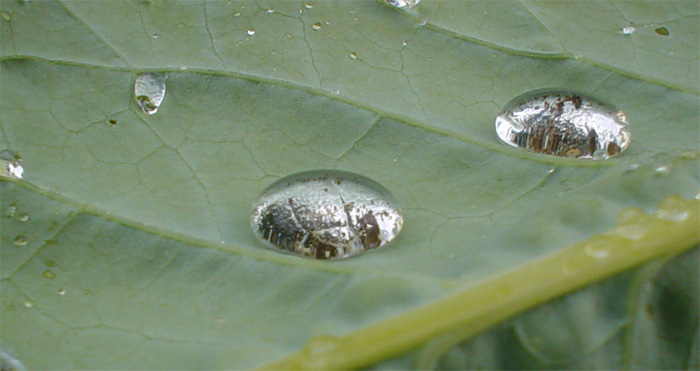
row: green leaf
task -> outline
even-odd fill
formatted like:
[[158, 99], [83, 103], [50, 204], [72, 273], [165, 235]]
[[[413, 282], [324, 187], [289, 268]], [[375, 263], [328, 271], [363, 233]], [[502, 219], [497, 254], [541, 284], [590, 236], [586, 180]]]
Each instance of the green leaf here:
[[[652, 213], [667, 196], [696, 197], [699, 188], [698, 137], [698, 3], [693, 1], [612, 3], [602, 2], [443, 2], [427, 0], [411, 11], [396, 10], [373, 1], [185, 2], [0, 1], [1, 147], [21, 154], [25, 179], [2, 182], [1, 344], [30, 369], [253, 368], [293, 355], [315, 336], [352, 336], [473, 290], [612, 229], [617, 213], [631, 206]], [[402, 355], [387, 351], [378, 358], [400, 357], [375, 367], [434, 365], [453, 368], [578, 367], [697, 367], [697, 349], [676, 344], [698, 344], [697, 249], [671, 260], [656, 261], [505, 322], [468, 343], [457, 346], [473, 328], [420, 339], [426, 345]], [[360, 173], [388, 187], [405, 209], [405, 229], [395, 242], [375, 252], [333, 263], [300, 259], [262, 248], [248, 227], [250, 205], [264, 187], [285, 174], [317, 168], [334, 168]], [[627, 151], [611, 161], [578, 161], [527, 153], [499, 144], [492, 123], [501, 106], [520, 93], [543, 87], [561, 87], [586, 92], [621, 107], [631, 123], [632, 143]], [[132, 94], [134, 77], [144, 71], [167, 72], [167, 94], [156, 115], [141, 112]], [[638, 30], [630, 36], [619, 31], [630, 21]], [[671, 234], [668, 251], [685, 246]], [[17, 247], [15, 237], [27, 236], [29, 244]], [[611, 274], [626, 269], [624, 264], [613, 263]], [[667, 27], [669, 36], [656, 34], [657, 27]], [[17, 205], [14, 217], [6, 217], [9, 206]]]

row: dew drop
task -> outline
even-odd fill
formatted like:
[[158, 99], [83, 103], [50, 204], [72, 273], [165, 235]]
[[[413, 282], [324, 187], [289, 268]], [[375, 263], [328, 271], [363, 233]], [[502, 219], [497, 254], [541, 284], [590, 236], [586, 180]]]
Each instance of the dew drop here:
[[241, 15], [241, 12], [239, 11], [237, 11], [232, 14], [233, 17], [237, 17]]
[[268, 14], [271, 14], [275, 12], [276, 11], [272, 8], [269, 8], [266, 10]]
[[5, 371], [23, 371], [27, 368], [8, 350], [0, 348], [0, 370]]
[[251, 28], [249, 29], [247, 29], [246, 32], [247, 35], [251, 36], [255, 35], [255, 30]]
[[337, 338], [330, 335], [317, 335], [310, 339], [302, 351], [308, 357], [305, 357], [307, 361], [302, 368], [309, 369], [326, 369], [330, 360], [329, 357], [332, 357], [338, 347], [339, 342]]
[[686, 220], [690, 217], [690, 210], [687, 209], [686, 204], [683, 198], [679, 196], [670, 196], [661, 202], [658, 209], [656, 213], [657, 217], [661, 219], [674, 222], [678, 222]]
[[264, 190], [254, 204], [251, 216], [251, 226], [256, 236], [267, 246], [286, 253], [319, 259], [340, 259], [360, 254], [365, 251], [378, 248], [392, 241], [399, 233], [403, 224], [403, 218], [401, 210], [393, 196], [381, 185], [360, 175], [347, 172], [331, 170], [315, 170], [290, 175], [280, 179]]
[[668, 174], [670, 171], [670, 166], [666, 164], [660, 164], [653, 167], [656, 174]]
[[158, 39], [159, 37], [159, 35], [155, 33], [151, 35], [151, 38], [154, 39]]
[[29, 216], [28, 214], [24, 214], [18, 217], [18, 219], [19, 221], [23, 222], [27, 222], [29, 220]]
[[32, 301], [28, 299], [23, 302], [23, 306], [28, 309], [33, 307], [34, 305], [33, 301]]
[[56, 275], [53, 271], [49, 270], [45, 270], [42, 275], [46, 278], [49, 279], [53, 279], [57, 276]]
[[11, 15], [8, 13], [4, 11], [0, 11], [0, 15], [5, 21], [10, 22], [11, 20]]
[[381, 2], [394, 7], [399, 8], [412, 8], [419, 4], [422, 0], [378, 0]]
[[655, 31], [658, 35], [665, 36], [669, 36], [670, 34], [667, 28], [663, 27], [658, 27], [660, 28], [656, 28]]
[[9, 219], [10, 218], [14, 217], [17, 209], [17, 207], [16, 203], [13, 203], [9, 205], [6, 211], [6, 215]]
[[629, 23], [622, 28], [622, 33], [625, 35], [629, 35], [633, 34], [636, 30], [636, 28], [633, 23]]
[[402, 47], [406, 47], [408, 45], [407, 41], [402, 41]]
[[23, 159], [15, 151], [3, 150], [0, 153], [0, 177], [12, 178], [17, 179], [22, 179], [23, 177], [24, 170], [21, 164]]
[[595, 245], [590, 245], [585, 247], [585, 252], [587, 255], [597, 259], [603, 259], [607, 258], [610, 254], [610, 250], [609, 246], [601, 245], [597, 245], [593, 244]]
[[137, 76], [134, 86], [135, 98], [144, 113], [151, 115], [156, 113], [164, 98], [166, 90], [166, 75], [159, 73], [145, 73]]
[[427, 18], [423, 17], [420, 17], [417, 24], [419, 25], [417, 26], [425, 26], [427, 23]]
[[700, 154], [697, 152], [686, 150], [682, 151], [681, 151], [678, 156], [679, 158], [689, 160], [693, 160], [698, 159], [699, 156], [700, 158]]
[[584, 54], [580, 51], [575, 51], [573, 55], [575, 59], [580, 59], [583, 55]]
[[321, 22], [316, 22], [312, 24], [311, 28], [314, 30], [320, 30], [322, 26]]
[[307, 9], [312, 9], [314, 6], [314, 4], [310, 2], [308, 2], [304, 4], [304, 7]]
[[14, 241], [15, 245], [20, 246], [25, 246], [27, 245], [29, 241], [27, 237], [24, 235], [19, 235], [15, 237]]
[[59, 289], [58, 294], [58, 295], [63, 296], [65, 295], [66, 291], [63, 289]]
[[340, 94], [340, 90], [336, 89], [334, 90], [333, 91], [332, 89], [331, 94], [336, 96]]
[[511, 146], [534, 152], [563, 157], [606, 159], [614, 156], [625, 150], [630, 142], [630, 133], [627, 127], [627, 122], [621, 119], [620, 111], [595, 99], [581, 94], [550, 89], [546, 89], [525, 93], [508, 102], [496, 118], [495, 125], [497, 134], [504, 143]]
[[358, 59], [357, 58], [357, 54], [355, 52], [351, 52], [349, 55], [350, 58], [354, 60]]
[[182, 29], [186, 26], [185, 25], [184, 23], [179, 23], [175, 26], [177, 26], [177, 28]]

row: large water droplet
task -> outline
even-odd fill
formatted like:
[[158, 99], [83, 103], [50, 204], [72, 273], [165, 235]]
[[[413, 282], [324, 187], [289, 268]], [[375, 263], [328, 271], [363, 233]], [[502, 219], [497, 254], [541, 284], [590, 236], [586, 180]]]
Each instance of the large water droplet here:
[[353, 173], [331, 170], [316, 170], [294, 174], [280, 179], [268, 187], [254, 203], [251, 219], [251, 226], [257, 237], [267, 245], [284, 252], [319, 259], [340, 259], [356, 255], [368, 250], [375, 249], [388, 243], [396, 237], [402, 228], [403, 220], [401, 210], [393, 196], [381, 185], [367, 178]]
[[419, 4], [422, 0], [379, 0], [379, 1], [394, 7], [399, 8], [410, 8], [414, 7]]
[[145, 73], [137, 76], [134, 87], [135, 98], [142, 110], [149, 115], [156, 113], [164, 98], [166, 90], [166, 75], [159, 73]]
[[581, 94], [548, 89], [531, 92], [521, 95], [509, 102], [498, 115], [495, 123], [498, 136], [505, 144], [535, 152], [566, 157], [604, 159], [617, 155], [626, 149], [631, 141], [624, 113], [607, 104]]
[[21, 371], [26, 370], [25, 366], [14, 356], [8, 350], [2, 349], [0, 352], [0, 370], [5, 371]]
[[7, 150], [2, 150], [0, 153], [0, 177], [22, 179], [23, 177], [24, 170], [21, 164], [22, 158], [16, 152]]

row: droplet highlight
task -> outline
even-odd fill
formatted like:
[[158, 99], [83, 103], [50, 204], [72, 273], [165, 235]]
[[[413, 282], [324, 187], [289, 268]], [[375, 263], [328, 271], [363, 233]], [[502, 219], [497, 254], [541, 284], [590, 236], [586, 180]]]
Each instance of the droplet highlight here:
[[396, 8], [412, 8], [418, 5], [421, 1], [422, 0], [378, 0], [381, 2]]
[[322, 26], [323, 25], [319, 22], [316, 22], [312, 24], [311, 28], [314, 30], [320, 30]]
[[17, 204], [15, 203], [11, 203], [6, 210], [6, 215], [9, 219], [10, 218], [14, 217], [17, 209]]
[[29, 216], [28, 214], [24, 214], [18, 217], [18, 219], [19, 221], [23, 222], [27, 222], [29, 220]]
[[633, 23], [629, 23], [623, 27], [622, 30], [622, 34], [626, 35], [630, 35], [636, 32], [636, 28]]
[[251, 36], [255, 35], [256, 31], [254, 29], [250, 28], [251, 29], [247, 29], [246, 32], [247, 35]]
[[4, 11], [0, 11], [0, 15], [5, 21], [10, 22], [11, 20], [11, 15], [8, 13]]
[[404, 224], [401, 210], [397, 202], [387, 189], [372, 180], [357, 174], [333, 170], [316, 170], [294, 174], [280, 179], [266, 188], [255, 202], [251, 215], [251, 227], [258, 238], [267, 246], [282, 252], [319, 259], [340, 259], [350, 257], [385, 245], [395, 239]]
[[137, 76], [134, 87], [135, 98], [144, 113], [151, 115], [156, 113], [162, 102], [166, 91], [166, 75], [159, 73], [145, 73]]
[[357, 54], [355, 52], [351, 52], [349, 55], [350, 58], [354, 60], [358, 59], [357, 58]]
[[523, 94], [507, 103], [497, 117], [495, 123], [497, 135], [505, 144], [529, 151], [562, 157], [606, 159], [622, 153], [629, 145], [630, 137], [625, 114], [615, 108], [596, 99], [581, 94], [551, 89], [544, 89]]
[[22, 159], [17, 152], [6, 150], [2, 150], [0, 153], [0, 177], [15, 179], [23, 179], [24, 167], [21, 165]]

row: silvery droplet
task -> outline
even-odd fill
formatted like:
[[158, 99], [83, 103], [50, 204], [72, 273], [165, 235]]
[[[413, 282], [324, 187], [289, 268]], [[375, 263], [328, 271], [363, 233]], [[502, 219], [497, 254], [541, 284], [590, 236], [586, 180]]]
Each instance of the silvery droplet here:
[[422, 0], [378, 0], [381, 2], [394, 7], [399, 8], [412, 8], [419, 4]]
[[0, 153], [0, 177], [22, 179], [23, 177], [24, 170], [21, 164], [22, 158], [16, 152], [7, 150], [2, 150]]
[[375, 249], [392, 241], [399, 233], [403, 224], [402, 212], [396, 200], [383, 186], [361, 175], [335, 170], [315, 170], [290, 175], [278, 180], [265, 189], [254, 204], [251, 216], [251, 226], [256, 236], [267, 246], [291, 254], [319, 259], [340, 259], [356, 255], [368, 250]]
[[255, 35], [255, 30], [251, 28], [246, 31], [247, 35], [251, 36]]
[[166, 75], [159, 73], [145, 73], [140, 75], [136, 78], [134, 86], [135, 98], [144, 113], [151, 115], [156, 113], [164, 98], [166, 90]]
[[312, 24], [311, 28], [314, 30], [320, 30], [322, 26], [323, 25], [319, 22], [316, 22]]
[[351, 52], [349, 55], [351, 59], [356, 60], [357, 58], [357, 54], [355, 52]]
[[551, 89], [544, 89], [523, 94], [508, 102], [498, 115], [495, 122], [496, 131], [500, 139], [508, 145], [534, 152], [564, 157], [606, 159], [624, 151], [630, 143], [630, 135], [624, 113], [607, 104], [595, 99], [581, 94]]
[[25, 235], [19, 235], [15, 237], [14, 241], [15, 245], [20, 246], [25, 246], [28, 244], [29, 240]]
[[307, 9], [312, 9], [314, 5], [313, 3], [309, 2], [308, 2], [304, 4], [304, 7]]
[[23, 222], [27, 222], [29, 220], [29, 216], [28, 214], [24, 214], [18, 217], [18, 219], [19, 221]]
[[17, 209], [17, 204], [15, 203], [11, 203], [13, 204], [9, 205], [6, 211], [6, 214], [8, 218], [10, 218], [14, 217]]
[[27, 369], [25, 367], [10, 351], [0, 347], [0, 370], [5, 371], [22, 371]]
[[622, 33], [625, 35], [629, 35], [633, 34], [636, 30], [636, 28], [633, 23], [629, 23], [622, 28]]

